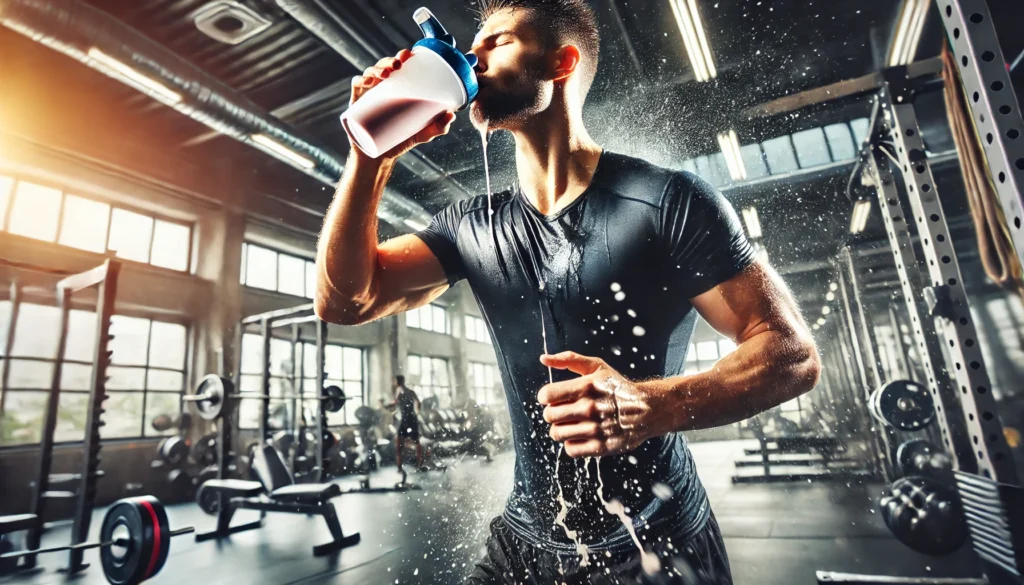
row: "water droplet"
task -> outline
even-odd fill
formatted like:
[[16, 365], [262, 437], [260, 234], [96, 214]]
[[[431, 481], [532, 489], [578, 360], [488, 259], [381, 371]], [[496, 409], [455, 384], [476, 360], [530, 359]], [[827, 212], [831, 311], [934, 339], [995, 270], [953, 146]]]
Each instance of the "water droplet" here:
[[663, 501], [667, 501], [673, 497], [674, 493], [671, 487], [664, 483], [660, 482], [655, 482], [652, 487], [652, 491], [654, 495]]
[[621, 353], [621, 349], [617, 346], [613, 346], [611, 349], [612, 353], [617, 356], [622, 354]]
[[634, 326], [632, 330], [633, 334], [638, 337], [646, 335], [645, 334], [645, 330], [643, 327], [639, 326]]
[[617, 301], [621, 301], [625, 299], [625, 293], [621, 291], [618, 291], [614, 296], [615, 300]]
[[627, 457], [627, 459], [629, 463], [635, 465], [639, 462], [638, 461], [635, 456], [631, 455]]
[[631, 317], [635, 318], [637, 316], [636, 313], [632, 309], [628, 309], [627, 312], [627, 314]]
[[618, 282], [613, 282], [610, 287], [613, 292], [617, 292], [621, 291], [621, 286]]

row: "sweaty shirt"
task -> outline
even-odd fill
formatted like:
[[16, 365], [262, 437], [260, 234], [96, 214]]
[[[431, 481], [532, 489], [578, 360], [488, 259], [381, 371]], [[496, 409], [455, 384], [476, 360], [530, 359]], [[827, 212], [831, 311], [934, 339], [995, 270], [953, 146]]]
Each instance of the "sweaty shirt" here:
[[[601, 358], [627, 378], [639, 380], [680, 374], [697, 315], [689, 300], [734, 276], [753, 262], [754, 251], [744, 236], [735, 211], [717, 190], [693, 174], [662, 169], [642, 160], [604, 151], [587, 190], [560, 212], [545, 217], [517, 189], [493, 196], [493, 234], [488, 227], [488, 196], [460, 200], [438, 213], [420, 237], [438, 258], [451, 284], [467, 279], [492, 335], [509, 406], [516, 457], [513, 488], [503, 516], [514, 533], [546, 551], [572, 553], [576, 548], [560, 526], [556, 526], [559, 486], [570, 509], [565, 522], [592, 551], [624, 552], [635, 546], [619, 519], [606, 512], [598, 497], [598, 460], [561, 457], [558, 478], [554, 476], [559, 445], [550, 439], [537, 394], [550, 375], [538, 358], [544, 353], [543, 322], [549, 354], [567, 350]], [[649, 440], [631, 453], [600, 458], [600, 478], [606, 500], [619, 499], [632, 517], [639, 536], [647, 532], [685, 537], [703, 528], [710, 508], [683, 435], [675, 433]], [[554, 381], [576, 377], [571, 372], [554, 370]]]
[[398, 413], [398, 418], [403, 424], [411, 422], [416, 422], [415, 404], [417, 400], [417, 397], [413, 390], [401, 386], [396, 397], [396, 402]]

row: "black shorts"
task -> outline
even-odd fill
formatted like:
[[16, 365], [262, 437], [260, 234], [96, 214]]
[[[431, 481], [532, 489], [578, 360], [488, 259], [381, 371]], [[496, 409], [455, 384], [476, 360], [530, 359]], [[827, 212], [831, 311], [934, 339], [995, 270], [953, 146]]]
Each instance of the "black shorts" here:
[[642, 571], [639, 552], [633, 551], [608, 557], [603, 553], [591, 553], [591, 565], [579, 568], [576, 555], [560, 558], [556, 554], [540, 550], [514, 535], [500, 515], [492, 521], [484, 558], [479, 562], [463, 585], [510, 585], [514, 584], [547, 585], [554, 583], [572, 585], [652, 584], [657, 585], [733, 585], [728, 558], [717, 522], [712, 514], [703, 529], [683, 543], [663, 541], [647, 549], [657, 554], [661, 562], [662, 569], [657, 575], [647, 576]]
[[405, 439], [411, 439], [417, 441], [420, 439], [418, 420], [413, 419], [412, 421], [406, 422], [400, 421], [398, 426], [397, 437]]

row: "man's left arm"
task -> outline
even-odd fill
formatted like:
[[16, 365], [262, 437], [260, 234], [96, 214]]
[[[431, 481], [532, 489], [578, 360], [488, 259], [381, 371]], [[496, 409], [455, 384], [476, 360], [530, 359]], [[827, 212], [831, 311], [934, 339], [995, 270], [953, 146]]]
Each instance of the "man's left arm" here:
[[566, 452], [572, 456], [590, 456], [620, 453], [634, 449], [647, 439], [668, 433], [719, 426], [743, 420], [808, 391], [816, 384], [820, 370], [820, 361], [812, 338], [789, 291], [774, 270], [756, 262], [738, 274], [691, 299], [691, 303], [712, 327], [737, 342], [737, 349], [720, 360], [711, 370], [698, 374], [635, 382], [627, 379], [597, 358], [566, 352], [541, 358], [543, 364], [579, 373], [581, 377], [544, 386], [537, 397], [545, 406], [544, 417], [551, 424], [551, 438], [565, 443]]

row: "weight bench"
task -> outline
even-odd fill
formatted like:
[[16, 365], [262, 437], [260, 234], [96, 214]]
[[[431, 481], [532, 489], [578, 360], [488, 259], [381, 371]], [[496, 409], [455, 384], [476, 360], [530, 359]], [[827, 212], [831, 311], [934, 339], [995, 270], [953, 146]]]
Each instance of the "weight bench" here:
[[[216, 529], [205, 533], [197, 533], [196, 538], [198, 542], [224, 537], [240, 532], [262, 527], [266, 512], [280, 512], [297, 514], [316, 515], [323, 517], [332, 535], [333, 541], [312, 547], [314, 556], [324, 556], [354, 545], [360, 542], [360, 533], [344, 535], [335, 508], [329, 501], [343, 493], [336, 484], [323, 483], [295, 484], [279, 452], [270, 444], [257, 449], [252, 465], [259, 481], [230, 479], [205, 481], [199, 489], [196, 500], [202, 499], [202, 494], [212, 492], [219, 501]], [[258, 521], [232, 527], [230, 523], [235, 511], [240, 509], [257, 510], [262, 513]]]

